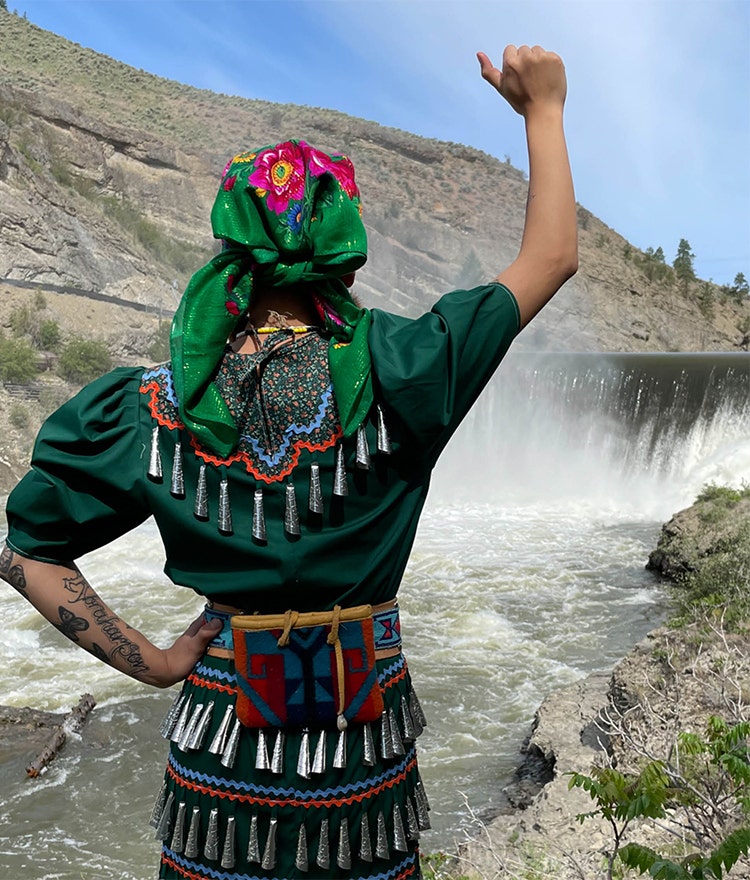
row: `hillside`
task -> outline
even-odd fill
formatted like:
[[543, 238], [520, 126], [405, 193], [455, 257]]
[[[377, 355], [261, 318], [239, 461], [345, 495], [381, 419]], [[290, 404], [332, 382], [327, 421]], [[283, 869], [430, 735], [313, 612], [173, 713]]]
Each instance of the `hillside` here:
[[[15, 15], [0, 11], [0, 326], [9, 335], [13, 310], [43, 291], [48, 319], [58, 321], [64, 338], [87, 333], [105, 341], [116, 363], [145, 362], [161, 322], [169, 317], [190, 274], [213, 252], [208, 217], [219, 175], [227, 158], [244, 148], [299, 135], [323, 149], [345, 151], [353, 158], [362, 190], [371, 257], [358, 277], [357, 290], [364, 303], [415, 316], [446, 290], [491, 278], [515, 256], [522, 231], [526, 190], [523, 173], [508, 163], [466, 146], [426, 139], [329, 110], [241, 99], [189, 87], [136, 70], [41, 29]], [[683, 290], [667, 265], [654, 263], [580, 206], [580, 272], [515, 344], [522, 349], [653, 351], [746, 350], [750, 341], [750, 300], [737, 305], [716, 288], [696, 281]], [[26, 430], [30, 434], [40, 414], [33, 410]], [[0, 393], [0, 416], [7, 416], [8, 402]], [[128, 307], [133, 303], [148, 307], [149, 312]]]

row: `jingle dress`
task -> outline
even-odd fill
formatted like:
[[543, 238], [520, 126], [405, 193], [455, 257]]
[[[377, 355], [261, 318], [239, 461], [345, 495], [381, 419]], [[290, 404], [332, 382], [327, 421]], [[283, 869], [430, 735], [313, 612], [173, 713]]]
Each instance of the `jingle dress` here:
[[[8, 499], [9, 547], [23, 556], [50, 562], [73, 560], [105, 544], [154, 516], [166, 550], [166, 575], [209, 599], [251, 612], [315, 611], [394, 599], [408, 559], [433, 468], [442, 449], [502, 359], [520, 327], [517, 302], [504, 286], [492, 284], [444, 296], [429, 313], [412, 320], [373, 309], [369, 336], [376, 404], [357, 437], [343, 441], [328, 369], [328, 339], [316, 332], [294, 338], [284, 330], [269, 335], [257, 354], [225, 353], [214, 380], [240, 429], [241, 443], [227, 459], [220, 459], [185, 430], [179, 418], [170, 366], [118, 369], [87, 386], [48, 420], [37, 439], [31, 470]], [[417, 767], [415, 741], [425, 722], [402, 654], [376, 662], [386, 710], [378, 723], [327, 730], [254, 731], [237, 724], [232, 709], [237, 691], [232, 660], [207, 655], [195, 666], [161, 729], [171, 743], [166, 776], [151, 819], [163, 844], [160, 877], [223, 880], [354, 879], [403, 880], [420, 877], [418, 834], [429, 826], [428, 805]], [[323, 514], [308, 512], [311, 476], [317, 465], [323, 497]], [[397, 617], [385, 615], [382, 637], [400, 644]], [[258, 539], [261, 513], [266, 535]]]

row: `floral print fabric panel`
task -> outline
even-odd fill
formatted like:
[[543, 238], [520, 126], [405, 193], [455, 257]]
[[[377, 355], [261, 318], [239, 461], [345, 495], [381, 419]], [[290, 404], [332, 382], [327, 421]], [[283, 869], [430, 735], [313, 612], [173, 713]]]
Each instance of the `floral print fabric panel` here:
[[[261, 350], [253, 354], [240, 354], [227, 349], [214, 381], [240, 431], [240, 441], [237, 450], [227, 459], [218, 458], [191, 437], [191, 442], [197, 457], [218, 466], [241, 462], [255, 479], [267, 483], [278, 482], [290, 475], [298, 463], [301, 451], [322, 451], [335, 445], [342, 434], [327, 366], [328, 340], [317, 333], [294, 337], [283, 331], [266, 335]], [[150, 396], [149, 405], [152, 416], [159, 424], [171, 428], [181, 428], [169, 363], [144, 373], [140, 391]]]

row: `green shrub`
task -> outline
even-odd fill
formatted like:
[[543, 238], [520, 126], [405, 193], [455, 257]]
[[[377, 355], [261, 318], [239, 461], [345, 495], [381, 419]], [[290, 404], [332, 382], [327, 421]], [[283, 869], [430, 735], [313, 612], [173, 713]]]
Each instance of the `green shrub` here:
[[13, 335], [17, 337], [31, 336], [34, 328], [35, 320], [34, 314], [30, 307], [24, 305], [15, 308], [11, 311], [10, 318], [10, 325]]
[[706, 483], [703, 488], [696, 498], [696, 502], [717, 502], [726, 508], [732, 507], [743, 498], [750, 497], [750, 485], [746, 485], [739, 489], [718, 485], [714, 483]]
[[57, 367], [58, 373], [69, 382], [81, 384], [88, 382], [108, 371], [112, 365], [112, 359], [104, 343], [100, 341], [74, 338], [63, 348]]
[[38, 373], [37, 356], [31, 345], [26, 340], [11, 338], [0, 338], [0, 380], [11, 383], [22, 384], [30, 382]]
[[160, 321], [157, 327], [154, 338], [148, 350], [148, 354], [152, 361], [157, 362], [162, 362], [167, 360], [170, 355], [170, 340], [171, 322], [167, 321]]
[[55, 351], [59, 348], [61, 341], [61, 333], [59, 325], [54, 319], [47, 319], [41, 322], [38, 332], [38, 344], [41, 349], [47, 351]]
[[10, 421], [13, 426], [20, 430], [24, 430], [28, 427], [30, 420], [29, 414], [27, 410], [23, 405], [16, 403], [12, 405], [10, 412]]
[[[579, 822], [595, 816], [605, 819], [612, 831], [612, 845], [607, 855], [607, 879], [616, 876], [615, 862], [662, 880], [720, 880], [750, 848], [750, 751], [748, 747], [750, 723], [743, 721], [732, 724], [712, 715], [704, 735], [681, 732], [667, 759], [648, 761], [639, 774], [624, 774], [611, 767], [594, 767], [590, 774], [570, 773], [569, 788], [581, 788], [589, 794], [596, 807], [592, 812], [578, 815]], [[661, 820], [678, 808], [680, 812], [685, 855], [661, 854], [649, 847], [625, 841], [631, 823], [636, 819]]]

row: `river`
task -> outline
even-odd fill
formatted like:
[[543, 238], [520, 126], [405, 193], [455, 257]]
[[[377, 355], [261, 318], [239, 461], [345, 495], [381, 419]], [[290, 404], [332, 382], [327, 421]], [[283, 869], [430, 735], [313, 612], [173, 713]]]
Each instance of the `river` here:
[[[432, 804], [433, 830], [422, 837], [425, 851], [448, 848], [469, 829], [471, 812], [486, 816], [499, 801], [536, 707], [547, 693], [592, 671], [609, 668], [667, 613], [664, 589], [643, 567], [664, 520], [691, 502], [704, 483], [750, 483], [750, 363], [747, 355], [514, 356], [510, 356], [441, 460], [400, 596], [407, 656], [430, 724], [420, 741], [422, 771]], [[84, 691], [92, 693], [99, 703], [81, 737], [74, 739], [40, 779], [27, 781], [0, 764], [0, 880], [144, 880], [154, 877], [159, 848], [146, 821], [159, 785], [167, 748], [154, 732], [173, 695], [149, 690], [101, 665], [40, 622], [35, 612], [9, 589], [0, 593], [0, 610], [8, 624], [2, 644], [2, 703], [55, 710], [70, 708]], [[165, 644], [199, 611], [200, 601], [186, 590], [173, 587], [161, 573], [162, 553], [153, 524], [149, 523], [114, 544], [81, 560], [84, 572], [125, 619]]]

